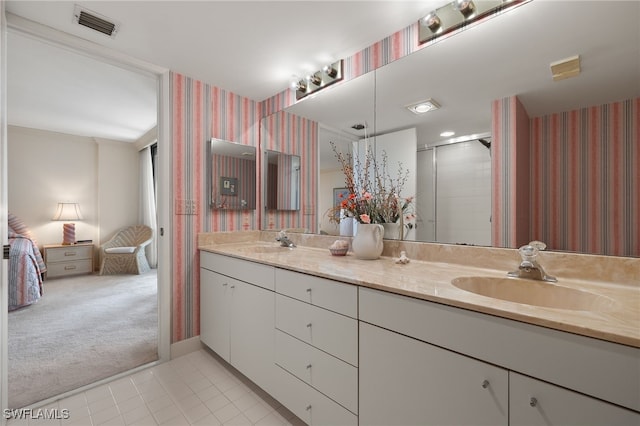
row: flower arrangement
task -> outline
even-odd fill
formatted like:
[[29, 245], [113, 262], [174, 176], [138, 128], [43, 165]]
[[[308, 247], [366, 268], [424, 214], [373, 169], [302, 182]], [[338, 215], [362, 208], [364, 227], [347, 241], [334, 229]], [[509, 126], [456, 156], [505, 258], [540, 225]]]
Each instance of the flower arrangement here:
[[331, 220], [339, 222], [342, 214], [354, 218], [360, 223], [385, 223], [408, 222], [415, 218], [413, 211], [413, 197], [402, 198], [401, 193], [410, 173], [400, 162], [398, 166], [397, 175], [394, 179], [390, 174], [388, 167], [388, 158], [385, 150], [381, 154], [381, 162], [377, 162], [374, 154], [368, 146], [363, 158], [354, 157], [351, 153], [344, 154], [338, 150], [332, 141], [331, 146], [345, 176], [345, 185], [347, 189], [347, 196], [342, 196], [339, 204], [330, 210]]

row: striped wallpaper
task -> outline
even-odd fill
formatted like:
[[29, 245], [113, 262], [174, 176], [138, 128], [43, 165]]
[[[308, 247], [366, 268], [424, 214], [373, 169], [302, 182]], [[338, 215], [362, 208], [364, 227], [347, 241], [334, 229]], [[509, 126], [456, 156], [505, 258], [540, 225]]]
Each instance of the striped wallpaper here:
[[[529, 119], [524, 118], [524, 109], [515, 96], [494, 101], [492, 105], [493, 121], [492, 162], [493, 184], [493, 245], [516, 248], [532, 239], [544, 241], [549, 249], [621, 256], [640, 256], [640, 121], [640, 98]], [[522, 226], [528, 222], [529, 232]], [[529, 209], [527, 198], [531, 200]]]
[[301, 203], [299, 211], [293, 211], [276, 212], [271, 210], [266, 212], [266, 229], [305, 228], [312, 232], [317, 232], [318, 222], [316, 211], [318, 184], [318, 123], [284, 112], [280, 112], [265, 117], [262, 124], [263, 150], [271, 150], [293, 155], [301, 156], [300, 190]]
[[627, 256], [640, 256], [640, 98], [534, 118], [531, 121], [531, 178], [532, 204], [537, 207], [531, 212], [531, 238], [545, 241], [551, 249], [585, 252], [597, 254]]
[[177, 73], [171, 73], [170, 85], [172, 134], [171, 139], [172, 199], [177, 200], [196, 200], [198, 215], [174, 215], [172, 222], [173, 232], [172, 255], [172, 342], [179, 341], [199, 334], [199, 261], [196, 238], [198, 232], [204, 232], [258, 229], [258, 211], [216, 210], [209, 208], [206, 190], [206, 142], [213, 137], [258, 147], [260, 108], [258, 103]]
[[[212, 170], [216, 170], [215, 177], [220, 177], [235, 178], [237, 184], [234, 195], [223, 194], [223, 188], [221, 182], [217, 179], [213, 179], [212, 186], [212, 196], [219, 208], [234, 209], [242, 208], [247, 205], [256, 206], [257, 193], [256, 176], [257, 167], [255, 159], [250, 160], [231, 157], [231, 156], [213, 154], [211, 162]], [[205, 196], [205, 202], [209, 201]]]

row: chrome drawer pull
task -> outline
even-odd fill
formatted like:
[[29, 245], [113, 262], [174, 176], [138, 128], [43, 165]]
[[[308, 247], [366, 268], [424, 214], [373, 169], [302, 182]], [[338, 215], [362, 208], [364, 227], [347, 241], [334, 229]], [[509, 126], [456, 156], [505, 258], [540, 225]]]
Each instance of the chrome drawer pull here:
[[65, 251], [64, 256], [74, 256], [78, 254], [75, 252], [66, 252]]
[[68, 270], [72, 270], [76, 269], [76, 266], [74, 265], [68, 265], [70, 266], [65, 266], [65, 268], [63, 269]]

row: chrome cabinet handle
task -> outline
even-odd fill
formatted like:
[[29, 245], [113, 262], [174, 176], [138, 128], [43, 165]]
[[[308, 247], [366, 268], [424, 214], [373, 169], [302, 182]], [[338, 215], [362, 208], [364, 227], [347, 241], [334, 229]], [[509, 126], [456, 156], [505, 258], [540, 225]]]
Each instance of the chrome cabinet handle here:
[[307, 288], [306, 291], [306, 292], [311, 293], [312, 291], [312, 289], [311, 288]]
[[312, 368], [312, 364], [308, 364], [306, 367], [307, 369], [311, 369]]
[[532, 407], [536, 407], [538, 403], [537, 399], [535, 397], [531, 397], [530, 400], [529, 405]]
[[485, 379], [482, 383], [482, 388], [487, 389], [489, 387], [490, 383], [489, 381]]
[[312, 327], [312, 323], [308, 323], [306, 326], [307, 328], [311, 328]]

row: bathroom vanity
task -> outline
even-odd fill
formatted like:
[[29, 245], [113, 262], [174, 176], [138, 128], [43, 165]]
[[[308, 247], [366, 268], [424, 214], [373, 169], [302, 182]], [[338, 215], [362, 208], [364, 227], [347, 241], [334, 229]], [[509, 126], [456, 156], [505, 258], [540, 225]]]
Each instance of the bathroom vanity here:
[[[413, 260], [407, 265], [397, 265], [390, 256], [369, 262], [352, 257], [332, 257], [326, 249], [299, 245], [294, 249], [278, 247], [269, 237], [262, 241], [228, 242], [200, 238], [201, 292], [201, 341], [308, 424], [372, 425], [459, 424], [489, 425], [574, 424], [640, 425], [640, 340], [638, 303], [640, 294], [639, 287], [574, 280], [580, 291], [596, 292], [612, 302], [604, 312], [547, 308], [489, 298], [458, 289], [450, 281], [459, 276], [503, 277], [506, 271], [449, 263]], [[572, 286], [574, 281], [568, 282], [558, 273], [561, 285]], [[329, 246], [324, 240], [313, 244]]]

